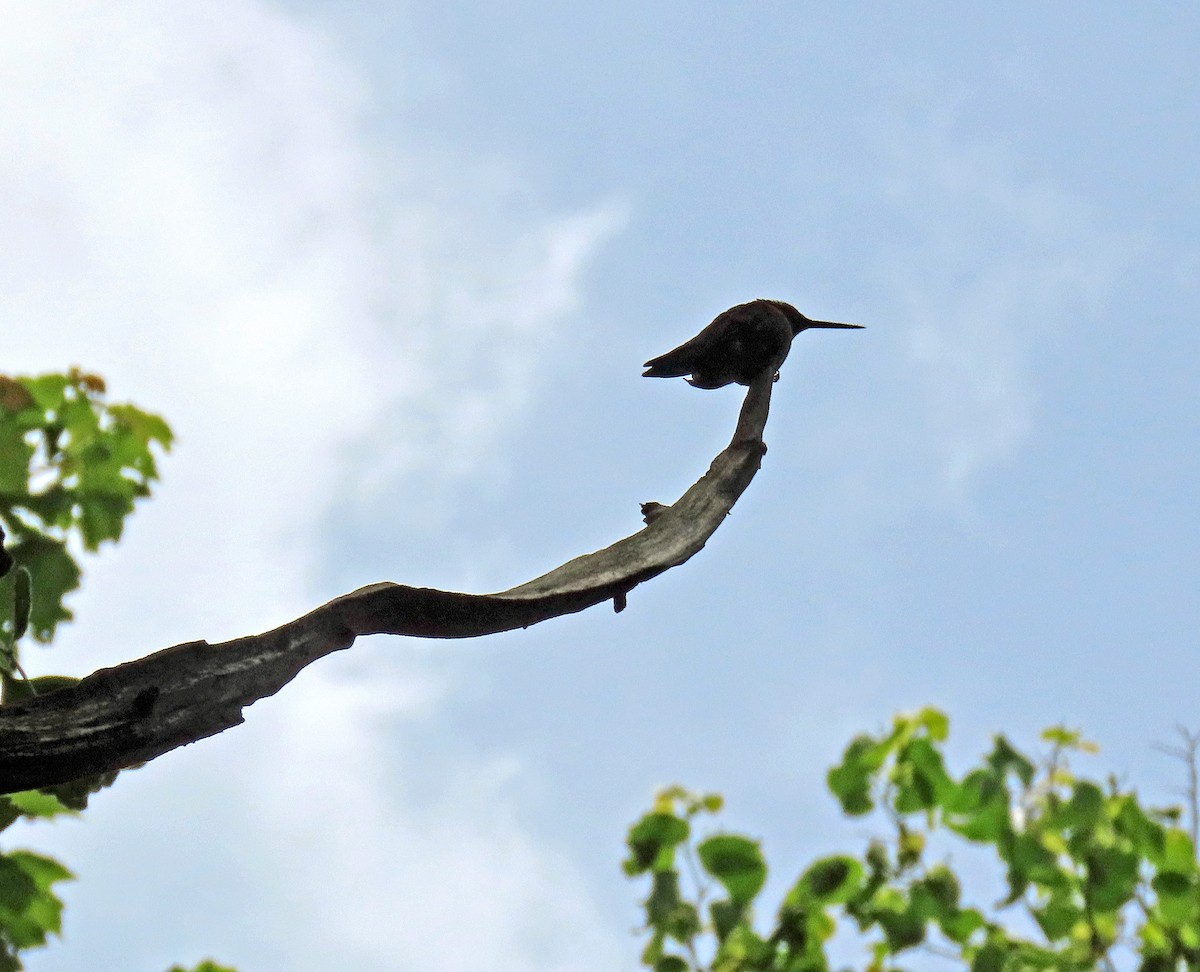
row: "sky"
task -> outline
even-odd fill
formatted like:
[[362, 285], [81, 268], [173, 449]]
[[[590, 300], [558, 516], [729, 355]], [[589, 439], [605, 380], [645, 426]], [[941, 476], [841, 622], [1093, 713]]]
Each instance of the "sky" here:
[[763, 468], [726, 523], [693, 561], [636, 589], [620, 616], [603, 606], [519, 632], [457, 643], [376, 637], [316, 663], [234, 729], [126, 774], [78, 819], [10, 829], [4, 843], [53, 854], [73, 868], [62, 941], [27, 958], [33, 972], [99, 968], [158, 970], [209, 955], [243, 970], [634, 970], [640, 887], [620, 875], [624, 832], [664, 784], [724, 792], [727, 826], [762, 838], [772, 869], [768, 900], [814, 855], [861, 848], [873, 825], [841, 818], [822, 780], [851, 737], [925, 704], [951, 715], [951, 767], [962, 769], [1001, 731], [1028, 748], [1048, 724], [1078, 726], [1102, 748], [1081, 770], [1119, 774], [1153, 802], [1175, 800], [1183, 769], [1153, 748], [1196, 715], [1199, 451], [1200, 145], [1199, 12], [1182, 4], [847, 4], [749, 3], [337, 2], [0, 0], [0, 371], [24, 375], [80, 365], [107, 377], [111, 396], [166, 415], [179, 436], [155, 496], [132, 517], [122, 543], [88, 559], [72, 626], [25, 658], [31, 672], [82, 674], [191, 639], [221, 640], [266, 630], [348, 590], [381, 580], [482, 593], [511, 587], [640, 528], [639, 502], [675, 500], [728, 440], [742, 396], [640, 378], [640, 363], [689, 337], [727, 306], [760, 296], [789, 300], [810, 316], [865, 324], [865, 331], [802, 334], [775, 389]]

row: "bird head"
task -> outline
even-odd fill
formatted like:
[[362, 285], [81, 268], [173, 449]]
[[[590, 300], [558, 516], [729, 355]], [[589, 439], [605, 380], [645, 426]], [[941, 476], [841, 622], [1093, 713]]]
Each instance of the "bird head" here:
[[798, 334], [805, 329], [814, 328], [841, 329], [862, 329], [862, 325], [816, 320], [810, 319], [801, 313], [793, 306], [785, 302], [776, 300], [768, 300], [767, 302], [779, 308], [786, 316], [793, 329], [793, 336]]

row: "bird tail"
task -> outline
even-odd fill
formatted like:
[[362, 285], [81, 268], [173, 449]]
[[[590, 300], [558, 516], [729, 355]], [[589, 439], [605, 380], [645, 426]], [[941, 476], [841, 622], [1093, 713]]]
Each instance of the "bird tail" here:
[[643, 372], [643, 377], [656, 377], [663, 378], [682, 377], [691, 373], [691, 367], [679, 363], [673, 356], [673, 351], [645, 362], [644, 366], [647, 370]]

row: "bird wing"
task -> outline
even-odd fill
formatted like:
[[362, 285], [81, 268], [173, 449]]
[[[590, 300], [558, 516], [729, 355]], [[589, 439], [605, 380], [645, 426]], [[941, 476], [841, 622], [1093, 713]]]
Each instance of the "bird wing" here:
[[712, 337], [708, 334], [706, 329], [685, 343], [645, 363], [646, 370], [643, 376], [652, 377], [676, 377], [688, 375], [693, 371], [695, 356], [712, 344]]
[[695, 336], [677, 347], [646, 362], [647, 371], [643, 373], [643, 377], [680, 377], [692, 374], [697, 358], [702, 358], [707, 351], [722, 340], [723, 336], [740, 325], [743, 319], [753, 317], [753, 312], [744, 303], [723, 312]]

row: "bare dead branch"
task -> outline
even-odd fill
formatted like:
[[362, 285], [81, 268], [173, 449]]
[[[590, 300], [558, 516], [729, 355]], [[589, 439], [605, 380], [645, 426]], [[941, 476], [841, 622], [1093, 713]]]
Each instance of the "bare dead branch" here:
[[430, 638], [469, 638], [520, 628], [611, 600], [619, 612], [633, 587], [689, 559], [705, 545], [757, 472], [765, 449], [763, 438], [775, 369], [773, 364], [749, 387], [730, 445], [714, 459], [707, 473], [673, 505], [645, 504], [646, 528], [603, 549], [577, 558], [532, 581], [493, 595], [477, 595], [413, 587], [387, 582], [370, 585], [335, 599], [300, 618], [268, 632], [213, 645], [201, 640], [173, 646], [139, 659], [93, 673], [73, 687], [0, 708], [0, 794], [45, 787], [138, 764], [242, 723], [244, 707], [278, 691], [308, 664], [332, 652], [349, 648], [359, 635], [388, 634]]

